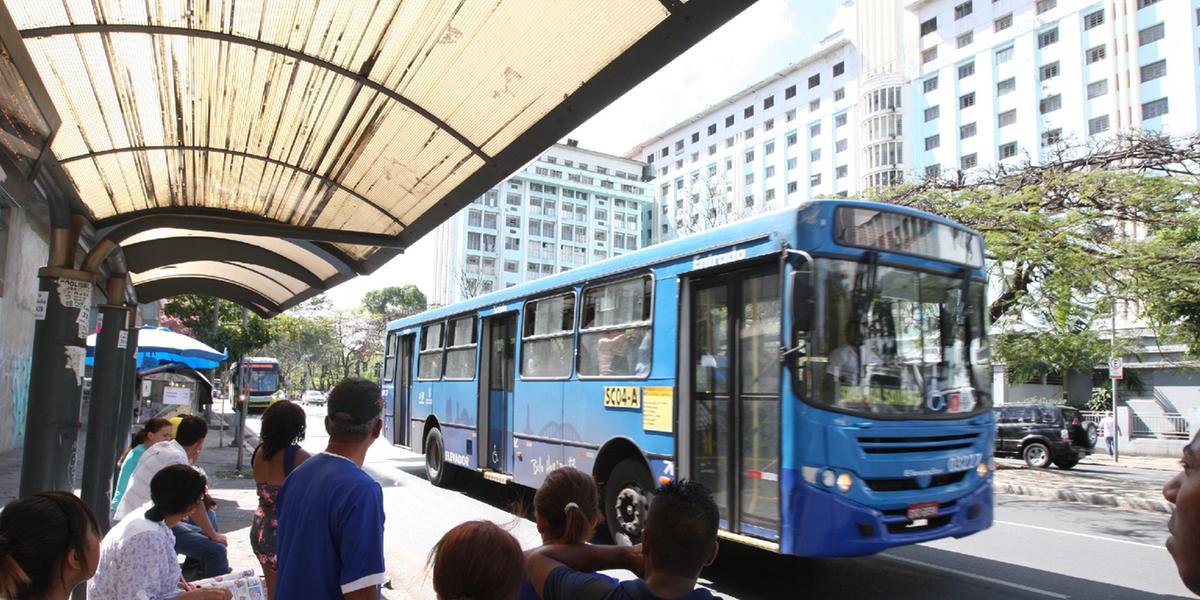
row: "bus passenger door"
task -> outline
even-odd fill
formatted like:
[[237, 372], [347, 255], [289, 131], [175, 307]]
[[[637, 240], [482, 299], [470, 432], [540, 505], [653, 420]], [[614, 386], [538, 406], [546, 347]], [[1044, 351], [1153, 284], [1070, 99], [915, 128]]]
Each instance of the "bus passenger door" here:
[[487, 423], [483, 449], [487, 460], [480, 460], [480, 464], [486, 464], [489, 469], [502, 473], [509, 473], [507, 443], [509, 435], [509, 412], [512, 402], [516, 365], [515, 359], [517, 312], [487, 318], [485, 348], [487, 355], [486, 381], [484, 385], [486, 404], [484, 412]]
[[778, 358], [781, 326], [781, 292], [777, 266], [723, 273], [693, 280], [691, 295], [691, 348], [691, 408], [694, 436], [691, 442], [690, 474], [712, 491], [721, 513], [721, 527], [733, 532], [768, 539], [780, 538], [780, 403], [779, 380], [781, 368]]
[[411, 394], [414, 335], [410, 334], [399, 337], [395, 353], [393, 402], [394, 406], [393, 420], [394, 444], [406, 447], [411, 447]]

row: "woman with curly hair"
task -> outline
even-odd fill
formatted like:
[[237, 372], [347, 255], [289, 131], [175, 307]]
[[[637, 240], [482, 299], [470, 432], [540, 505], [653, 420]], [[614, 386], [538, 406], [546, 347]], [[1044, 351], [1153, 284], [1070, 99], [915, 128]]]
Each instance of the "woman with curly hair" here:
[[285, 478], [310, 455], [297, 444], [304, 439], [306, 424], [306, 415], [302, 407], [292, 402], [284, 400], [272, 404], [263, 414], [261, 426], [260, 443], [250, 459], [256, 484], [258, 499], [258, 505], [250, 532], [251, 546], [263, 568], [269, 597], [273, 596], [276, 576], [275, 534], [278, 523], [275, 511], [276, 498]]

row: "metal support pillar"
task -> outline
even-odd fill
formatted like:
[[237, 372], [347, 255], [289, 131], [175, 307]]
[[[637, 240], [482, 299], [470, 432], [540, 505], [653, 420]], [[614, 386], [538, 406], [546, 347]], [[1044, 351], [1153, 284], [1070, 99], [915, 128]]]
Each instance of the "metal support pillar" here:
[[104, 532], [109, 528], [109, 506], [111, 501], [113, 460], [126, 437], [119, 427], [121, 396], [126, 361], [125, 350], [128, 345], [128, 310], [122, 303], [126, 282], [125, 278], [115, 276], [110, 279], [107, 290], [108, 303], [99, 307], [100, 330], [96, 337], [92, 382], [81, 497], [97, 517]]
[[92, 274], [74, 269], [79, 230], [85, 221], [82, 216], [74, 215], [70, 227], [52, 228], [49, 265], [39, 271], [39, 287], [29, 391], [30, 401], [26, 420], [19, 496], [24, 497], [40, 491], [73, 489], [73, 460], [80, 427], [81, 396], [93, 284]]
[[115, 470], [116, 461], [129, 441], [134, 421], [134, 407], [140, 400], [140, 392], [137, 379], [137, 346], [138, 342], [137, 311], [137, 305], [127, 305], [127, 346], [121, 350], [123, 364], [122, 369], [124, 375], [121, 382], [120, 397], [118, 406], [117, 429], [117, 443], [110, 464], [114, 466], [113, 480], [115, 481], [118, 474]]

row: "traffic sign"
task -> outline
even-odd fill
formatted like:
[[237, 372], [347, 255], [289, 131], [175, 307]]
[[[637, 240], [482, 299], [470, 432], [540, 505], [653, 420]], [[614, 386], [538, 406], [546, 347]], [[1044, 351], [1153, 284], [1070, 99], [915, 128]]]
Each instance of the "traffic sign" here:
[[1123, 361], [1121, 357], [1112, 357], [1109, 361], [1109, 375], [1111, 379], [1119, 380], [1123, 378]]

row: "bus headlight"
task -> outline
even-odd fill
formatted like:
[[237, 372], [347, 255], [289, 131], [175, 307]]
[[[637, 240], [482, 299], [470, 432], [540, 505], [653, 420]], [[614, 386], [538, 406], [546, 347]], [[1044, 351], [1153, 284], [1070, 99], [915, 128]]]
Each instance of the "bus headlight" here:
[[821, 482], [825, 487], [833, 487], [835, 483], [836, 477], [835, 472], [831, 469], [827, 469], [822, 473]]
[[840, 492], [845, 493], [849, 492], [853, 485], [853, 481], [852, 476], [848, 473], [841, 473], [837, 478], [837, 487]]
[[976, 468], [977, 473], [980, 478], [986, 477], [989, 471], [989, 465], [985, 462], [981, 462]]

